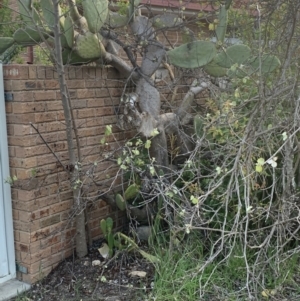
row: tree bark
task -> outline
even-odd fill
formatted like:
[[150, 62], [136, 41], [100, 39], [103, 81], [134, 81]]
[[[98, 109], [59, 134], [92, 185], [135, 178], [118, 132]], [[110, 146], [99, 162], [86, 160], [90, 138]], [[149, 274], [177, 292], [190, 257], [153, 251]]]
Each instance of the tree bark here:
[[58, 7], [59, 1], [57, 0], [53, 0], [54, 9], [55, 15], [54, 36], [55, 40], [55, 57], [58, 76], [59, 83], [66, 126], [67, 141], [70, 166], [74, 167], [74, 171], [70, 171], [70, 185], [73, 190], [73, 196], [74, 204], [77, 208], [78, 212], [76, 216], [76, 253], [78, 257], [82, 257], [87, 255], [87, 245], [85, 227], [85, 219], [84, 208], [81, 201], [81, 191], [80, 187], [74, 188], [75, 181], [78, 179], [78, 173], [75, 168], [76, 162], [76, 158], [75, 149], [73, 141], [73, 122], [68, 90], [66, 84], [64, 67], [62, 59], [61, 47], [60, 34], [59, 17], [60, 19]]

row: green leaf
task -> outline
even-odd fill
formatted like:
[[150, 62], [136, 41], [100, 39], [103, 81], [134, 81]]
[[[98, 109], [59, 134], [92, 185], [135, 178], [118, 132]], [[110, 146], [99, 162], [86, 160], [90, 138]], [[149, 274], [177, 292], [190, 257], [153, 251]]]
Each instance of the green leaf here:
[[145, 143], [144, 147], [147, 149], [149, 149], [151, 146], [151, 141], [149, 140], [148, 139]]
[[259, 158], [257, 161], [257, 165], [262, 165], [260, 166], [264, 165], [265, 161], [264, 158]]
[[154, 176], [155, 174], [155, 168], [152, 166], [150, 166], [149, 170], [151, 175]]
[[262, 165], [256, 165], [256, 169], [255, 167], [256, 172], [260, 173], [260, 171], [261, 173], [263, 169]]
[[112, 125], [106, 125], [105, 132], [105, 136], [108, 136], [112, 134]]
[[199, 201], [198, 198], [197, 198], [192, 195], [190, 198], [191, 202], [195, 205], [197, 205]]
[[285, 141], [288, 137], [286, 132], [283, 132], [282, 135], [283, 141]]

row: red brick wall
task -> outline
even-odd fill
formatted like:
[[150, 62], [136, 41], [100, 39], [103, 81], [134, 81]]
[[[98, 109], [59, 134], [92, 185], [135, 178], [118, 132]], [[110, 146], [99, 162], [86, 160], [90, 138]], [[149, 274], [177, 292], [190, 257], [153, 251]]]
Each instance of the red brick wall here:
[[[73, 254], [74, 248], [74, 222], [70, 217], [72, 213], [72, 195], [67, 174], [60, 165], [30, 123], [34, 125], [64, 165], [68, 157], [63, 113], [57, 77], [52, 67], [47, 67], [32, 65], [6, 65], [4, 69], [4, 84], [6, 92], [13, 93], [13, 101], [6, 102], [10, 170], [11, 176], [15, 175], [18, 179], [12, 187], [12, 197], [16, 258], [18, 263], [28, 269], [28, 274], [18, 274], [18, 278], [26, 282], [33, 282], [47, 274], [63, 259]], [[105, 126], [117, 122], [113, 106], [118, 104], [124, 87], [123, 79], [115, 69], [111, 68], [77, 67], [68, 67], [66, 71], [67, 84], [70, 90], [72, 107], [78, 128], [81, 150], [83, 158], [83, 168], [91, 168], [96, 160], [98, 164], [94, 169], [97, 182], [101, 184], [106, 178], [109, 173], [113, 177], [116, 173], [116, 167], [106, 171], [111, 164], [107, 162], [101, 162], [103, 151], [100, 141], [104, 134]], [[109, 206], [103, 201], [89, 202], [88, 209], [89, 223], [93, 239], [99, 238], [102, 234], [98, 224], [103, 217], [111, 216], [115, 219], [117, 227], [121, 226], [123, 215], [119, 212], [112, 212]], [[100, 188], [86, 179], [85, 190], [89, 197], [95, 196]], [[120, 131], [113, 125], [113, 132], [116, 140], [122, 142], [129, 134]], [[117, 142], [110, 142], [108, 148], [113, 149], [117, 146]]]

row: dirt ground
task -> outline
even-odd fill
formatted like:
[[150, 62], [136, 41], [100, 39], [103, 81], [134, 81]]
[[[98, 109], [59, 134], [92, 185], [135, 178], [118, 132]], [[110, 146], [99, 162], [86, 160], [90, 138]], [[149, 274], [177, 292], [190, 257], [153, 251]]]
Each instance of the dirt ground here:
[[137, 253], [132, 252], [128, 253], [122, 252], [116, 254], [113, 258], [104, 260], [98, 250], [103, 241], [97, 241], [89, 251], [88, 256], [82, 259], [74, 258], [68, 258], [63, 262], [45, 278], [39, 282], [33, 285], [31, 290], [22, 295], [10, 300], [11, 301], [82, 301], [96, 300], [103, 301], [140, 301], [145, 300], [146, 296], [151, 290], [154, 278], [154, 267]]

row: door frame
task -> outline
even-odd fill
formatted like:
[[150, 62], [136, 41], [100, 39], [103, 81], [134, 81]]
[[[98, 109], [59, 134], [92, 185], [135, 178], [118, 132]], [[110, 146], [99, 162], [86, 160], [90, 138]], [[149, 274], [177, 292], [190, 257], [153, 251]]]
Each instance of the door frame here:
[[[15, 251], [14, 244], [14, 237], [13, 224], [12, 209], [11, 190], [9, 184], [4, 183], [5, 178], [10, 175], [9, 164], [8, 143], [7, 136], [6, 117], [5, 102], [4, 93], [3, 70], [3, 65], [4, 64], [0, 63], [0, 158], [1, 162], [0, 171], [0, 180], [2, 177], [2, 183], [0, 183], [2, 186], [3, 196], [3, 200], [0, 200], [0, 206], [3, 205], [5, 221], [5, 241], [7, 253], [8, 263], [8, 275], [0, 278], [0, 283], [6, 282], [6, 281], [16, 277]], [[2, 197], [0, 194], [0, 198]]]

